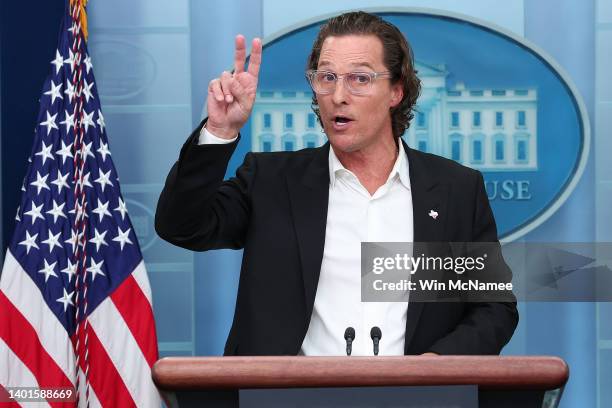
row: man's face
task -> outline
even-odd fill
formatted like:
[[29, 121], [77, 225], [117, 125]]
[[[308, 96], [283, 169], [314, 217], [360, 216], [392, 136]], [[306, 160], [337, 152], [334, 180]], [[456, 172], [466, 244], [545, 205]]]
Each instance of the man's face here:
[[[390, 78], [378, 78], [373, 81], [371, 91], [366, 95], [355, 95], [351, 93], [343, 79], [337, 81], [334, 92], [317, 96], [322, 124], [331, 144], [337, 152], [367, 151], [381, 143], [387, 144], [393, 141], [390, 110], [401, 101], [403, 94], [401, 84], [391, 85]], [[325, 39], [322, 46], [317, 69], [332, 71], [340, 75], [352, 72], [382, 72], [387, 71], [383, 58], [383, 47], [381, 42], [375, 35], [348, 35], [344, 36], [330, 36]]]

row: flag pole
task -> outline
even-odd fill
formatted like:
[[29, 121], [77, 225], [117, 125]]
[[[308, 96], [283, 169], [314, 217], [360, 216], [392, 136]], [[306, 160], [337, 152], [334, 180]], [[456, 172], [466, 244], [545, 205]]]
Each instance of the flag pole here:
[[[71, 98], [77, 97], [74, 105], [75, 129], [75, 141], [73, 145], [74, 153], [73, 157], [75, 170], [73, 176], [75, 211], [74, 228], [78, 244], [73, 246], [73, 255], [74, 261], [77, 266], [77, 274], [75, 284], [75, 320], [76, 326], [75, 357], [75, 381], [76, 407], [81, 399], [79, 369], [82, 363], [85, 382], [85, 406], [89, 407], [89, 340], [87, 310], [87, 294], [88, 286], [86, 278], [87, 271], [86, 267], [87, 255], [86, 249], [87, 225], [85, 218], [87, 204], [85, 191], [84, 168], [86, 160], [83, 139], [85, 133], [82, 126], [83, 116], [83, 86], [81, 64], [81, 41], [86, 39], [87, 15], [86, 17], [84, 0], [70, 0], [71, 6], [72, 25], [71, 30], [73, 38], [72, 50], [73, 58], [72, 65], [73, 83], [77, 91]], [[83, 310], [83, 322], [80, 321], [81, 302]]]

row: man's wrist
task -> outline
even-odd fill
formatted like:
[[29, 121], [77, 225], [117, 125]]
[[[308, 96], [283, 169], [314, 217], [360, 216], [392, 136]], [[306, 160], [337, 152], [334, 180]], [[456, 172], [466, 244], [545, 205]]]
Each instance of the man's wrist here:
[[199, 145], [210, 145], [229, 144], [237, 140], [238, 136], [234, 137], [235, 138], [229, 139], [221, 138], [212, 133], [208, 130], [206, 126], [201, 128], [197, 143]]
[[236, 138], [239, 132], [239, 131], [234, 129], [218, 128], [214, 126], [209, 123], [205, 123], [204, 127], [210, 134], [222, 139], [231, 140]]

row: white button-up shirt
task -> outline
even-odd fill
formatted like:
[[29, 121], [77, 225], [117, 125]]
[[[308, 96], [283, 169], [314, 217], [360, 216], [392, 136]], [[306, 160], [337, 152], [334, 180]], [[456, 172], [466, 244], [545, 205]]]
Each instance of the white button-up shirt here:
[[361, 302], [361, 242], [413, 242], [413, 213], [408, 162], [403, 146], [400, 142], [398, 157], [386, 182], [372, 196], [352, 172], [344, 168], [331, 147], [329, 155], [330, 182], [328, 212], [324, 252], [311, 321], [301, 349], [301, 355], [346, 355], [344, 332], [348, 326], [355, 328], [352, 355], [373, 356], [373, 343], [369, 333], [373, 326], [378, 326], [382, 333], [379, 355], [404, 355], [404, 349], [408, 294], [406, 291], [403, 302]]
[[[370, 331], [373, 326], [378, 326], [382, 333], [379, 355], [403, 355], [408, 301], [407, 291], [402, 302], [361, 302], [361, 242], [413, 242], [413, 212], [408, 161], [403, 145], [399, 142], [399, 154], [386, 182], [372, 196], [352, 172], [343, 167], [331, 147], [329, 154], [329, 167], [330, 177], [328, 211], [324, 252], [311, 321], [300, 352], [305, 355], [346, 355], [345, 329], [349, 326], [355, 328], [352, 355], [373, 356], [373, 343], [370, 337]], [[199, 144], [229, 143], [234, 140], [219, 139], [203, 128], [199, 138]]]

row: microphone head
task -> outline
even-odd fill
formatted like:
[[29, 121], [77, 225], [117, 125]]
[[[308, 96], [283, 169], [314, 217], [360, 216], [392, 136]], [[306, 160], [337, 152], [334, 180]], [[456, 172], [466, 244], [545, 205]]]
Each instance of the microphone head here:
[[380, 340], [382, 337], [382, 333], [380, 328], [376, 326], [373, 326], [371, 330], [370, 335], [373, 341], [375, 338]]
[[347, 340], [354, 340], [355, 336], [355, 329], [352, 327], [347, 327], [344, 334], [344, 339]]

